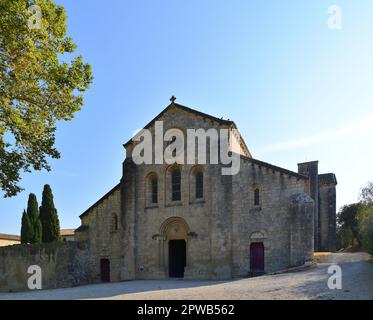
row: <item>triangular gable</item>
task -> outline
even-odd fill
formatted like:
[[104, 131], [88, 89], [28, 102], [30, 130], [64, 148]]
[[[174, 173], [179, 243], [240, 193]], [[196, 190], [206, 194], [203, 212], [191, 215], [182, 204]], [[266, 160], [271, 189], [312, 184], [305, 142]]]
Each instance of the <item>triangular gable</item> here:
[[[144, 129], [148, 129], [166, 113], [170, 110], [176, 108], [193, 114], [216, 122], [220, 124], [229, 126], [233, 129], [239, 130], [238, 129], [236, 125], [233, 121], [229, 120], [225, 120], [221, 118], [218, 118], [213, 116], [199, 111], [185, 106], [174, 102], [173, 102], [170, 104], [160, 113], [144, 127]], [[246, 155], [247, 156], [251, 157], [251, 154], [244, 140], [240, 134], [241, 147]], [[125, 147], [129, 145], [132, 141], [132, 137], [130, 140], [126, 142], [123, 146]]]

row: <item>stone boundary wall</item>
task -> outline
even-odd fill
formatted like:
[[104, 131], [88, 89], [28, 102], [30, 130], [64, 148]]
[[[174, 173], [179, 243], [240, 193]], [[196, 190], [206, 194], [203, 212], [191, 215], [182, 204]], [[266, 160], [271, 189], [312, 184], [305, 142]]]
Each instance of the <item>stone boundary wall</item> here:
[[90, 283], [91, 281], [90, 277], [91, 273], [89, 259], [89, 248], [87, 242], [61, 242], [57, 243], [24, 245], [18, 245], [3, 247], [0, 248], [0, 292], [29, 291], [27, 283], [32, 274], [28, 274], [27, 271], [30, 265], [37, 265], [41, 268], [42, 274], [42, 289], [70, 287]]

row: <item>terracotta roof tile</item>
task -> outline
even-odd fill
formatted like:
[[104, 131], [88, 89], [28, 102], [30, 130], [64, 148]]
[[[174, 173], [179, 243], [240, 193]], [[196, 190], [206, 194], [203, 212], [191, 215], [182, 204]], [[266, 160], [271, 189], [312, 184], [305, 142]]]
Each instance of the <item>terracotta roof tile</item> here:
[[60, 235], [63, 236], [73, 236], [74, 234], [75, 229], [61, 229], [60, 231]]

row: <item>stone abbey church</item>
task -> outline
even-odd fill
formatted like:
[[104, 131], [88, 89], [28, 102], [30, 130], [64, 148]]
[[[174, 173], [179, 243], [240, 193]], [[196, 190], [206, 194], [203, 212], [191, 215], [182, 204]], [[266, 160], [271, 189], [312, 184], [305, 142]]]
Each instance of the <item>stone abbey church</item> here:
[[[336, 205], [336, 178], [333, 173], [319, 174], [317, 161], [298, 164], [298, 172], [294, 172], [253, 158], [242, 137], [240, 137], [240, 169], [237, 175], [221, 175], [221, 164], [191, 165], [135, 164], [131, 156], [137, 142], [130, 140], [125, 145], [126, 157], [123, 163], [123, 174], [119, 183], [81, 215], [81, 226], [75, 231], [77, 240], [87, 240], [89, 247], [89, 263], [94, 281], [116, 281], [136, 279], [162, 279], [170, 277], [190, 279], [227, 279], [271, 272], [302, 265], [313, 259], [313, 251], [335, 251]], [[235, 122], [214, 117], [178, 104], [172, 99], [172, 103], [145, 127], [153, 134], [155, 121], [163, 121], [164, 130], [176, 128], [184, 132], [191, 128], [237, 130]]]

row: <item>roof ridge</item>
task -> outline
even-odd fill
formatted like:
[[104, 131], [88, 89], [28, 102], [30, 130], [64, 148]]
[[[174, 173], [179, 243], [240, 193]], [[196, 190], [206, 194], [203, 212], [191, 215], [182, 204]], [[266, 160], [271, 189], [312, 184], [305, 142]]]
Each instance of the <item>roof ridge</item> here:
[[187, 106], [179, 104], [174, 102], [175, 103], [171, 103], [171, 105], [173, 104], [178, 107], [180, 107], [186, 110], [197, 114], [203, 117], [206, 117], [214, 120], [218, 122], [222, 122], [228, 124], [234, 124], [234, 121], [230, 120], [224, 120], [226, 119], [216, 117], [210, 114], [205, 113], [200, 111], [196, 109], [191, 108]]
[[98, 200], [82, 213], [79, 217], [80, 218], [85, 215], [93, 208], [103, 200], [113, 193], [119, 186], [120, 188], [120, 182], [109, 191], [105, 194]]
[[305, 179], [305, 180], [309, 179], [309, 177], [290, 170], [277, 166], [271, 164], [263, 161], [241, 155], [242, 158], [260, 166], [264, 166], [271, 169], [288, 175], [293, 176], [300, 179]]
[[[228, 125], [233, 125], [237, 128], [233, 120], [225, 120], [221, 118], [221, 119], [214, 116], [197, 110], [178, 103], [172, 102], [165, 108], [156, 116], [146, 125], [145, 125], [143, 129], [147, 129], [162, 115], [173, 107], [177, 107], [185, 111], [193, 113], [205, 118], [208, 118], [219, 123], [225, 124]], [[127, 141], [127, 142], [122, 145], [125, 147], [131, 143], [133, 138], [132, 138]]]

